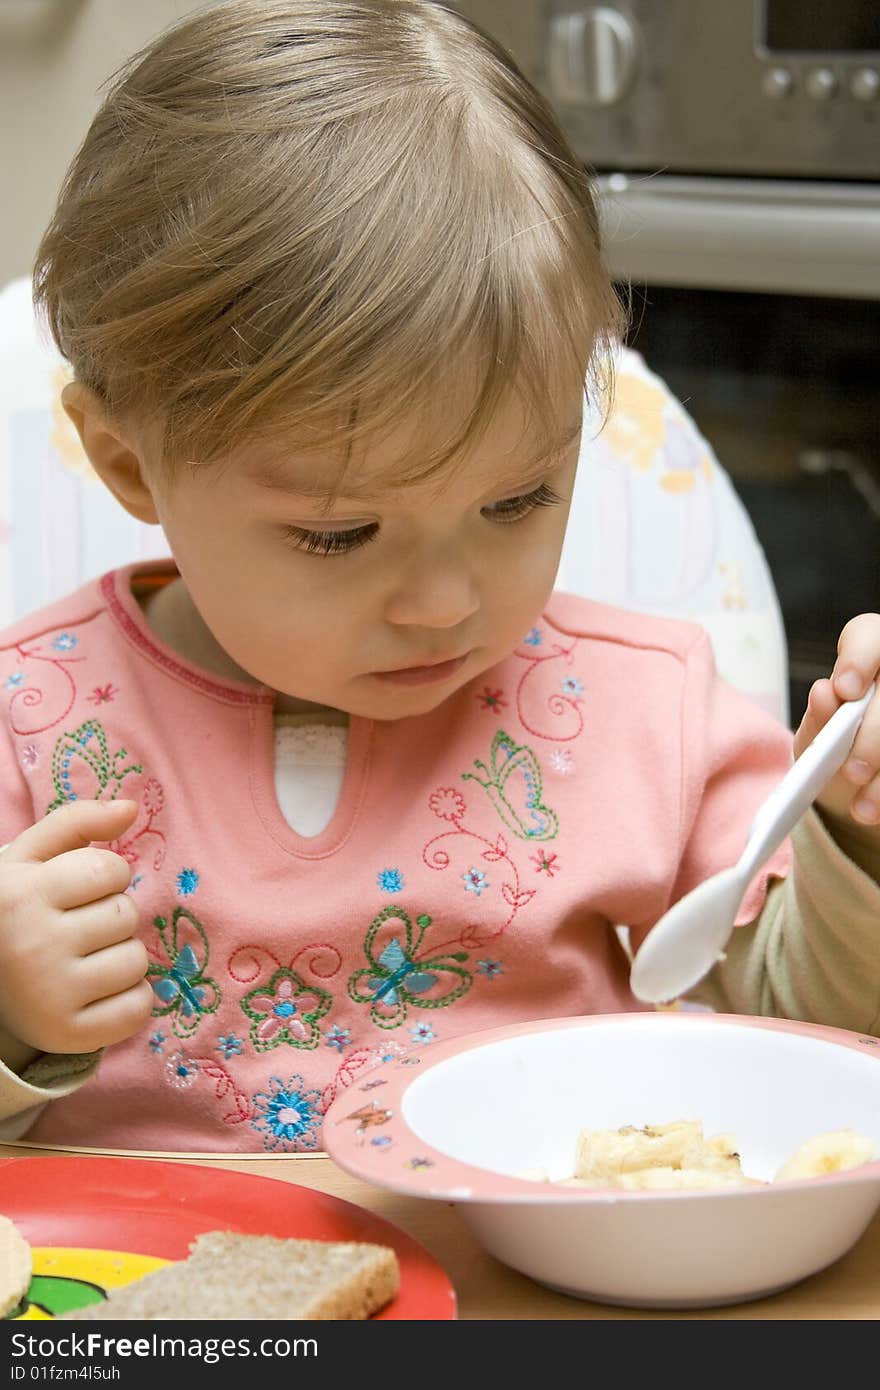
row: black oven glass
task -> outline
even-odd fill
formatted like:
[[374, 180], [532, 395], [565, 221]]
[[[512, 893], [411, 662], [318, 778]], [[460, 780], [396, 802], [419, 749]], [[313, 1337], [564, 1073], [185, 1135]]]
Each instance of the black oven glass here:
[[880, 51], [880, 4], [875, 0], [765, 0], [763, 18], [764, 23], [763, 42], [768, 51], [852, 53]]
[[880, 413], [877, 408], [876, 346], [880, 339], [880, 302], [650, 286], [643, 290], [644, 308], [634, 308], [630, 342], [685, 406], [713, 447], [748, 513], [772, 575], [786, 631], [791, 715], [795, 728], [804, 712], [810, 685], [833, 668], [840, 631], [851, 616], [880, 608]]

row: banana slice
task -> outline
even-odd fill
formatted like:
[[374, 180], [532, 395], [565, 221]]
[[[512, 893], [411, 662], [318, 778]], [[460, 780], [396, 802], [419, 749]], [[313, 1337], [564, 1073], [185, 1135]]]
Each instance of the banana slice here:
[[704, 1140], [699, 1145], [688, 1151], [681, 1166], [686, 1169], [691, 1168], [735, 1174], [743, 1176], [740, 1157], [733, 1136], [722, 1134]]
[[699, 1122], [677, 1121], [667, 1124], [641, 1127], [626, 1126], [616, 1130], [581, 1130], [577, 1141], [574, 1176], [578, 1178], [607, 1179], [620, 1174], [658, 1166], [680, 1168], [687, 1153], [702, 1145], [702, 1127]]
[[878, 1147], [875, 1142], [850, 1128], [823, 1133], [807, 1141], [784, 1163], [775, 1176], [775, 1182], [813, 1177], [847, 1170], [871, 1161], [878, 1156]]

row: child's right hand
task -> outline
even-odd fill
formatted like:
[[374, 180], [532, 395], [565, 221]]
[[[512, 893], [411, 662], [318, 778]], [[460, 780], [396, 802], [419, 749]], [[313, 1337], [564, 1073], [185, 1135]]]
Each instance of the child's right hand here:
[[65, 804], [23, 832], [0, 855], [0, 1024], [7, 1033], [40, 1052], [87, 1053], [132, 1036], [143, 1025], [157, 1001], [145, 976], [149, 958], [142, 942], [134, 937], [139, 915], [132, 896], [125, 892], [131, 881], [131, 868], [119, 854], [91, 843], [116, 839], [135, 819], [136, 802], [82, 800]]

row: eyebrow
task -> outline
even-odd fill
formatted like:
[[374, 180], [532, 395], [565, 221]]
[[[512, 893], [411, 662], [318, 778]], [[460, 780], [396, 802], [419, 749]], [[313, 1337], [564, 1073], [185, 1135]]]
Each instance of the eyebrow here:
[[[290, 478], [283, 461], [266, 460], [247, 471], [249, 480], [265, 489], [300, 497], [326, 499], [329, 491], [326, 483], [318, 480]], [[499, 490], [518, 483], [525, 484], [579, 435], [582, 428], [582, 417], [579, 416], [548, 451], [527, 461], [520, 461], [498, 481]], [[384, 488], [379, 484], [360, 486], [345, 483], [345, 492], [339, 495], [339, 500], [355, 500], [376, 499], [390, 494], [400, 486], [392, 480]]]

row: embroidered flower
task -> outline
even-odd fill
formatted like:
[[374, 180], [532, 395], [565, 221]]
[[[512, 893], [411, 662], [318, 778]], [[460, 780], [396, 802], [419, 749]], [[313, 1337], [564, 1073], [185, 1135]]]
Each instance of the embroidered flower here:
[[388, 893], [393, 893], [400, 892], [406, 883], [400, 870], [396, 868], [386, 868], [378, 873], [377, 878], [378, 885], [381, 890]]
[[110, 683], [104, 686], [96, 686], [94, 689], [87, 697], [89, 701], [97, 705], [103, 703], [108, 703], [120, 692]]
[[23, 684], [25, 677], [24, 672], [15, 672], [10, 674], [5, 683], [6, 689], [15, 689], [19, 687]]
[[31, 743], [26, 745], [21, 752], [21, 763], [24, 768], [33, 768], [37, 766], [40, 760], [40, 751], [36, 744]]
[[507, 707], [507, 700], [504, 698], [502, 689], [492, 690], [488, 686], [476, 696], [482, 703], [483, 709], [491, 709], [498, 712]]
[[187, 1057], [181, 1049], [166, 1060], [166, 1074], [170, 1082], [178, 1089], [187, 1089], [194, 1084], [198, 1070], [198, 1063], [193, 1059]]
[[373, 1147], [382, 1149], [393, 1145], [393, 1141], [390, 1136], [384, 1135], [379, 1135], [372, 1138], [370, 1142]]
[[341, 1053], [351, 1043], [351, 1031], [334, 1024], [324, 1035], [326, 1044]]
[[250, 1034], [254, 1046], [261, 1052], [286, 1043], [296, 1047], [316, 1048], [321, 1035], [316, 1023], [331, 1009], [333, 1000], [330, 994], [313, 986], [307, 985], [295, 971], [283, 967], [274, 973], [266, 986], [259, 986], [241, 999], [241, 1008], [253, 1021]]
[[243, 1039], [239, 1038], [233, 1033], [219, 1036], [216, 1050], [222, 1053], [224, 1060], [228, 1060], [232, 1056], [241, 1054], [243, 1047]]
[[535, 864], [536, 872], [544, 872], [551, 878], [560, 867], [556, 862], [558, 857], [556, 853], [549, 853], [542, 851], [538, 851], [532, 857], [532, 862]]
[[565, 677], [561, 683], [561, 688], [564, 693], [571, 695], [576, 699], [580, 698], [584, 692], [584, 688], [582, 683], [577, 677]]
[[414, 1042], [419, 1045], [423, 1045], [435, 1040], [436, 1036], [433, 1029], [430, 1024], [424, 1023], [411, 1026], [409, 1030]]
[[501, 961], [485, 958], [477, 961], [477, 969], [479, 973], [490, 979], [496, 979], [503, 971], [503, 966]]
[[137, 874], [133, 876], [129, 886], [130, 891], [135, 891], [140, 883], [143, 881], [143, 875]]
[[404, 1166], [412, 1170], [423, 1170], [435, 1166], [434, 1161], [426, 1157], [413, 1157], [406, 1161]]
[[448, 787], [439, 789], [431, 795], [428, 802], [430, 810], [442, 820], [455, 821], [462, 818], [466, 812], [465, 802], [458, 792], [452, 787]]
[[540, 645], [542, 640], [540, 630], [536, 627], [532, 627], [529, 632], [523, 640], [524, 644], [536, 647]]
[[558, 773], [562, 775], [571, 775], [575, 770], [575, 763], [570, 749], [559, 748], [551, 751], [549, 755], [549, 761], [552, 768]]
[[465, 884], [465, 891], [472, 891], [479, 897], [484, 889], [490, 886], [485, 874], [474, 867], [472, 867], [461, 876]]
[[190, 868], [183, 868], [177, 876], [176, 886], [177, 893], [182, 896], [191, 896], [196, 890], [200, 881], [198, 872], [194, 869]]
[[250, 1122], [253, 1129], [265, 1136], [263, 1142], [266, 1149], [316, 1149], [321, 1122], [320, 1093], [316, 1090], [306, 1090], [303, 1077], [296, 1073], [285, 1083], [277, 1076], [270, 1077], [268, 1090], [254, 1094], [253, 1103], [257, 1116]]
[[60, 634], [53, 640], [52, 645], [55, 650], [62, 651], [67, 651], [72, 649], [78, 645], [78, 638], [74, 635], [65, 631]]
[[150, 1036], [149, 1043], [150, 1049], [155, 1053], [161, 1053], [168, 1036], [160, 1031], [156, 1031]]

